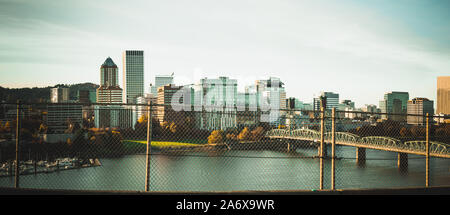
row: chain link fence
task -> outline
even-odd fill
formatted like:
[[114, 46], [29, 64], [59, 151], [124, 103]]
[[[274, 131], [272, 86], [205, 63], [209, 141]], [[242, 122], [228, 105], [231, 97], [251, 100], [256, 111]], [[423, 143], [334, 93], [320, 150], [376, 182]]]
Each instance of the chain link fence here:
[[450, 124], [445, 122], [445, 117], [344, 111], [319, 111], [288, 109], [273, 113], [245, 108], [174, 107], [170, 105], [117, 104], [41, 103], [37, 104], [1, 104], [0, 114], [0, 187], [91, 190], [172, 191], [191, 191], [300, 190], [376, 188], [440, 186], [450, 186]]

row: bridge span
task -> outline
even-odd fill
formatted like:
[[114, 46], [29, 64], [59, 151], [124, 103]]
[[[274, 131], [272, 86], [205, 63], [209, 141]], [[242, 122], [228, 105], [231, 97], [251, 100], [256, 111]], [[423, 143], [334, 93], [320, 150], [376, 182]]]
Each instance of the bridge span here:
[[[394, 138], [382, 136], [369, 136], [363, 137], [347, 132], [335, 132], [335, 145], [352, 146], [357, 148], [357, 155], [358, 155], [365, 160], [365, 149], [372, 149], [388, 151], [400, 153], [399, 156], [399, 161], [401, 154], [406, 154], [427, 155], [426, 148], [427, 141], [422, 140], [406, 141], [404, 142]], [[321, 135], [319, 131], [308, 129], [298, 129], [294, 130], [280, 129], [273, 129], [266, 132], [265, 136], [268, 138], [279, 139], [287, 139], [309, 141], [320, 142], [321, 138]], [[450, 145], [435, 141], [429, 141], [429, 157], [450, 158]], [[326, 132], [324, 135], [324, 142], [327, 144], [331, 144], [332, 140], [332, 132]]]

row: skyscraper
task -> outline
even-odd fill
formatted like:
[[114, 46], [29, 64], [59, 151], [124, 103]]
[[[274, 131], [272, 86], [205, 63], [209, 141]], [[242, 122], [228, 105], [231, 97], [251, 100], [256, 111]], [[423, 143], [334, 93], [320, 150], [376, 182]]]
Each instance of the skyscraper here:
[[122, 90], [118, 84], [118, 67], [109, 56], [101, 66], [100, 71], [101, 78], [100, 76], [101, 83], [100, 81], [100, 86], [97, 90], [97, 103], [122, 103]]
[[439, 76], [441, 77], [437, 77], [437, 109], [436, 113], [441, 114], [450, 114], [450, 76]]
[[[380, 101], [380, 108], [382, 113], [393, 114], [406, 114], [407, 112], [407, 105], [409, 98], [409, 93], [407, 92], [397, 92], [393, 91], [391, 92], [385, 93], [384, 98], [384, 100]], [[406, 120], [406, 117], [399, 115], [389, 115], [383, 114], [385, 115], [381, 115], [383, 120], [384, 119], [393, 119], [391, 120], [399, 121]]]
[[136, 103], [136, 99], [139, 97], [144, 96], [144, 55], [143, 51], [128, 50], [123, 52], [123, 101], [125, 103]]

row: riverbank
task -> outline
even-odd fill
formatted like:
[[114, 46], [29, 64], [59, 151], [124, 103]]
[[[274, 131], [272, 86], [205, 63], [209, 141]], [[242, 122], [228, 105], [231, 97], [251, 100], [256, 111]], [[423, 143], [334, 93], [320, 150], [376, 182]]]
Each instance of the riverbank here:
[[[58, 159], [54, 162], [41, 161], [35, 162], [33, 161], [21, 162], [20, 167], [20, 175], [27, 175], [45, 173], [49, 173], [67, 170], [84, 168], [101, 166], [102, 165], [99, 159], [92, 159], [82, 160], [76, 159], [65, 158], [61, 159]], [[0, 165], [0, 177], [11, 177], [15, 176], [15, 165], [12, 163], [5, 163]]]
[[[315, 147], [309, 143], [290, 141], [291, 142], [272, 140], [266, 140], [262, 141], [238, 141], [217, 143], [211, 144], [207, 143], [203, 144], [193, 143], [180, 142], [166, 141], [151, 141], [151, 150], [154, 152], [171, 152], [194, 151], [211, 151], [234, 150], [264, 150], [287, 151], [292, 151], [298, 148], [304, 148]], [[124, 146], [128, 152], [140, 152], [142, 153], [146, 151], [147, 141], [143, 140], [124, 140], [123, 142]]]

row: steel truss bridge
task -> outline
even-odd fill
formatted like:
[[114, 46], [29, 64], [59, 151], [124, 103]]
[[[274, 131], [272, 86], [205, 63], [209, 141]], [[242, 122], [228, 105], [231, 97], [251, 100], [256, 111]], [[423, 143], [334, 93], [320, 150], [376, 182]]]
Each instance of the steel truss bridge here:
[[[402, 153], [421, 155], [426, 156], [426, 141], [422, 140], [406, 141], [404, 142], [394, 138], [382, 136], [369, 136], [363, 137], [347, 132], [335, 132], [335, 145], [351, 146], [359, 148], [363, 148], [381, 150]], [[287, 139], [309, 141], [320, 142], [321, 138], [321, 132], [309, 129], [298, 129], [294, 130], [280, 129], [273, 129], [266, 132], [265, 136], [268, 138], [283, 139]], [[429, 156], [444, 158], [450, 158], [450, 145], [444, 143], [433, 141], [429, 141]], [[324, 135], [324, 142], [331, 145], [332, 139], [332, 132], [326, 132]]]

